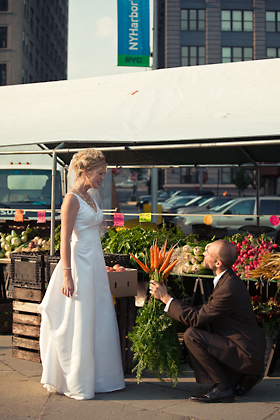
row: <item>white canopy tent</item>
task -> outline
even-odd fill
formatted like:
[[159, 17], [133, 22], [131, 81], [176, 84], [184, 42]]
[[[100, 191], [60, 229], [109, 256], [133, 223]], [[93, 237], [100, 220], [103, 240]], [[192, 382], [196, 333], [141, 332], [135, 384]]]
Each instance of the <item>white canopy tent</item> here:
[[[266, 60], [169, 69], [76, 80], [1, 87], [0, 94], [0, 153], [3, 146], [38, 144], [43, 144], [50, 148], [54, 148], [63, 142], [65, 151], [60, 151], [60, 157], [71, 149], [87, 146], [101, 147], [105, 151], [106, 157], [110, 164], [129, 165], [145, 163], [150, 165], [217, 164], [240, 164], [256, 162], [275, 162], [275, 150], [265, 147], [270, 144], [280, 145], [280, 59]], [[247, 154], [240, 150], [236, 146], [248, 146]], [[228, 146], [233, 148], [228, 153]], [[172, 148], [167, 153], [165, 148]]]
[[78, 148], [89, 147], [101, 148], [104, 152], [108, 163], [117, 166], [145, 166], [232, 165], [259, 165], [263, 163], [277, 165], [280, 152], [280, 59], [265, 60], [168, 69], [76, 80], [1, 87], [0, 92], [0, 154], [8, 154], [7, 147], [14, 153], [22, 146], [33, 145], [51, 149], [61, 148], [51, 152], [56, 160], [57, 156], [67, 163]]

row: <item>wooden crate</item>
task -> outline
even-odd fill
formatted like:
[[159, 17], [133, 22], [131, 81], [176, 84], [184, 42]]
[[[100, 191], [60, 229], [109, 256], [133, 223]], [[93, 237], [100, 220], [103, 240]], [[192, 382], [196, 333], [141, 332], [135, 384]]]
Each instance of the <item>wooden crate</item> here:
[[123, 297], [116, 299], [116, 311], [119, 330], [121, 351], [124, 373], [130, 373], [134, 365], [133, 360], [133, 353], [131, 350], [131, 344], [132, 344], [128, 338], [128, 333], [132, 331], [132, 329], [135, 324], [136, 313], [137, 309], [135, 306], [135, 297]]
[[11, 333], [12, 331], [13, 311], [13, 304], [12, 299], [0, 299], [0, 333], [2, 334], [7, 333]]
[[21, 288], [22, 287], [14, 287], [13, 292], [14, 301], [13, 306], [14, 313], [13, 314], [13, 349], [12, 353], [15, 358], [23, 359], [36, 362], [40, 362], [40, 356], [39, 341], [41, 317], [37, 310], [38, 304], [42, 301], [43, 294], [41, 290]]

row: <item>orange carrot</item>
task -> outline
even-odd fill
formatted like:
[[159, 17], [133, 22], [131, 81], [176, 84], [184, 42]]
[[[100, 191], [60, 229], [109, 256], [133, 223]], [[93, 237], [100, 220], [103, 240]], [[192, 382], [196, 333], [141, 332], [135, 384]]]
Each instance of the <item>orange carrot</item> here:
[[159, 268], [160, 262], [159, 253], [159, 249], [156, 243], [155, 242], [154, 249], [154, 268], [157, 269]]
[[162, 272], [166, 269], [170, 261], [170, 259], [172, 255], [175, 245], [169, 250], [169, 251], [166, 255], [165, 259], [162, 265], [161, 266], [159, 271]]
[[150, 273], [151, 269], [150, 271], [149, 267], [144, 264], [137, 258], [132, 254], [129, 251], [129, 254], [140, 266], [146, 273]]
[[154, 271], [154, 257], [153, 244], [150, 248], [150, 267], [151, 271]]
[[165, 280], [168, 277], [172, 270], [175, 265], [176, 265], [178, 261], [177, 259], [175, 260], [165, 269], [163, 273], [164, 277]]

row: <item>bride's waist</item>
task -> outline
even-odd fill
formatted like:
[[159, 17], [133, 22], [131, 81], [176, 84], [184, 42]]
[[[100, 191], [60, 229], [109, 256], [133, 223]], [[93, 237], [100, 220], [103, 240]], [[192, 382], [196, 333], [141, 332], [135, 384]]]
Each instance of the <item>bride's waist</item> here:
[[91, 241], [96, 238], [96, 239], [100, 239], [99, 230], [99, 229], [95, 227], [96, 228], [89, 228], [78, 231], [74, 231], [72, 235], [72, 241], [76, 242], [79, 241]]

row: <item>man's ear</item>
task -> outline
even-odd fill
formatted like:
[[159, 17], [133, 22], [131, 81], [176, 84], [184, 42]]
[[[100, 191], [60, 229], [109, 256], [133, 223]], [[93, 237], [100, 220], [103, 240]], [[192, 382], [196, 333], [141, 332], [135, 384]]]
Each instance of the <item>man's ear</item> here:
[[222, 266], [223, 265], [222, 261], [218, 260], [216, 263], [216, 266], [217, 268]]

